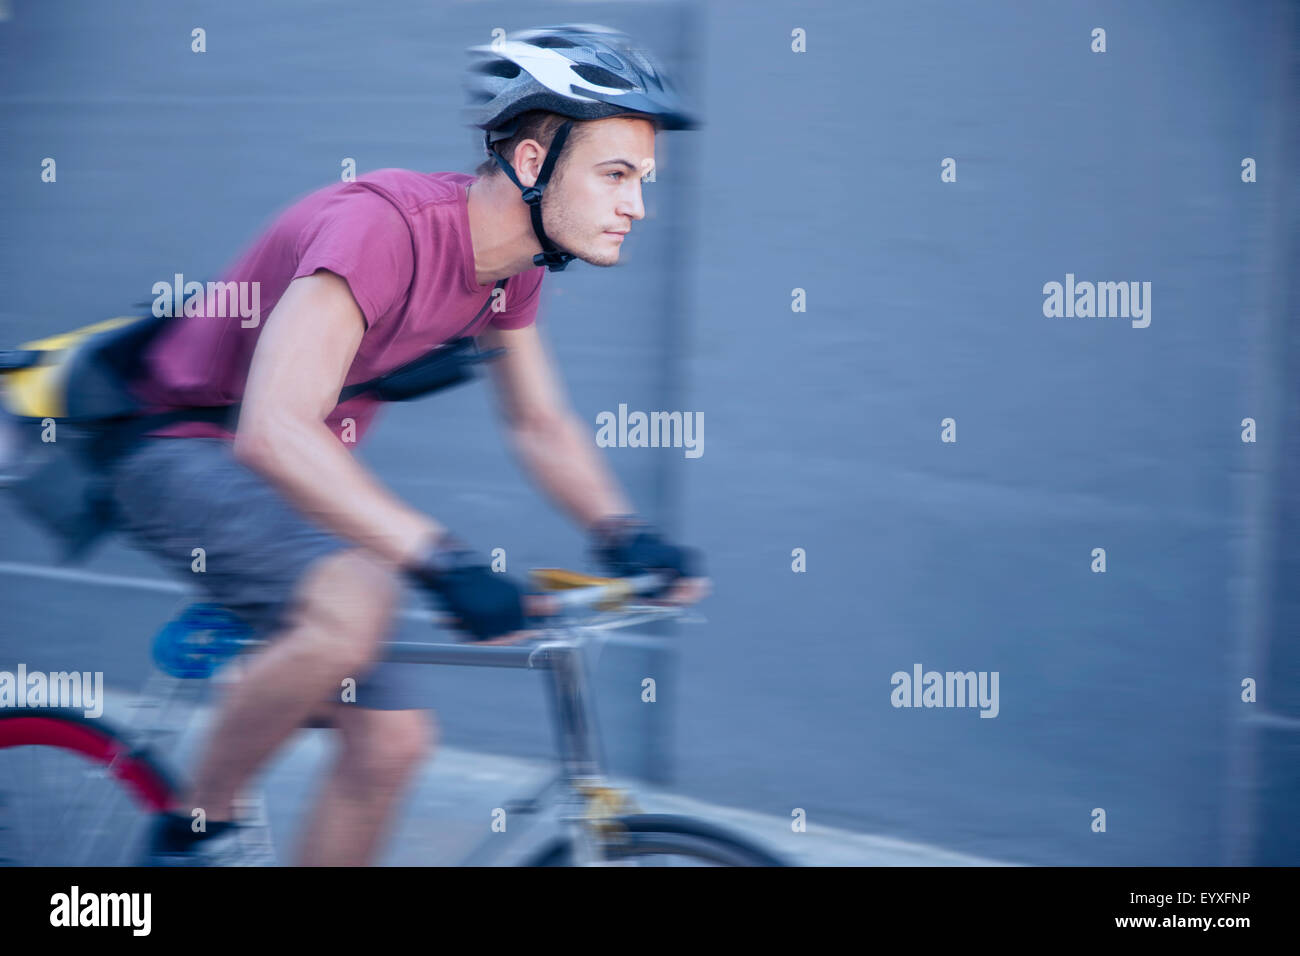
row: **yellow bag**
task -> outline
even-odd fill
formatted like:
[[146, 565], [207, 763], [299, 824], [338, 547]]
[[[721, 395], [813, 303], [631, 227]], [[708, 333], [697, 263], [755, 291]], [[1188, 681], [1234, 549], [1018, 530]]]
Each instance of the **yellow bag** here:
[[66, 560], [80, 557], [111, 525], [112, 511], [107, 492], [104, 438], [113, 425], [139, 413], [140, 407], [127, 385], [138, 369], [146, 345], [161, 329], [165, 319], [149, 315], [118, 317], [25, 344], [15, 350], [0, 350], [0, 485], [14, 497], [23, 511], [55, 536]]

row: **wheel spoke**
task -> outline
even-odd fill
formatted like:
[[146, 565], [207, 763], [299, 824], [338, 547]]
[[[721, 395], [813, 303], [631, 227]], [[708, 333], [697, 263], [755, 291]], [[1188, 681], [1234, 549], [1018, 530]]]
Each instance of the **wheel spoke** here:
[[[7, 865], [66, 866], [127, 864], [156, 801], [167, 798], [165, 777], [161, 778], [149, 758], [131, 750], [114, 729], [101, 725], [88, 731], [84, 723], [42, 714], [34, 726], [30, 744], [25, 736], [27, 723], [12, 725], [0, 751], [0, 861]], [[116, 754], [115, 763], [86, 755], [90, 752]], [[143, 792], [132, 781], [147, 781]], [[0, 725], [12, 718], [5, 715]]]

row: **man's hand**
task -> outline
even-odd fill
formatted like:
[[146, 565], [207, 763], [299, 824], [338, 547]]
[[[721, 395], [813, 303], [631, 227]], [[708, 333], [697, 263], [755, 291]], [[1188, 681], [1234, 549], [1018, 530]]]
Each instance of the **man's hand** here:
[[452, 535], [444, 533], [409, 571], [413, 580], [437, 599], [456, 620], [456, 626], [470, 635], [477, 642], [488, 644], [513, 644], [532, 637], [536, 632], [522, 630], [526, 612], [537, 613], [536, 601], [525, 608], [526, 595], [520, 587], [506, 575], [494, 572], [478, 556]]
[[670, 544], [649, 525], [632, 516], [612, 516], [596, 523], [591, 529], [592, 549], [596, 559], [608, 572], [621, 577], [650, 572], [666, 573], [670, 579], [670, 585], [655, 596], [662, 604], [693, 604], [706, 597], [710, 590], [710, 581], [704, 574], [702, 557], [697, 550]]

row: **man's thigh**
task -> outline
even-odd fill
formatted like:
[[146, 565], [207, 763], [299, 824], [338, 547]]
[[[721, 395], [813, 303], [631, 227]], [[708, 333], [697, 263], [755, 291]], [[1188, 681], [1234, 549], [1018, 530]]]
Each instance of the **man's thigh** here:
[[[115, 467], [112, 479], [120, 530], [134, 546], [154, 556], [167, 570], [188, 581], [209, 600], [225, 606], [245, 620], [260, 638], [271, 640], [283, 633], [301, 582], [316, 563], [353, 546], [314, 523], [292, 506], [268, 480], [235, 458], [228, 440], [201, 438], [155, 438], [146, 440]], [[355, 706], [385, 710], [398, 710], [430, 706], [413, 666], [382, 661], [366, 674], [358, 676]]]

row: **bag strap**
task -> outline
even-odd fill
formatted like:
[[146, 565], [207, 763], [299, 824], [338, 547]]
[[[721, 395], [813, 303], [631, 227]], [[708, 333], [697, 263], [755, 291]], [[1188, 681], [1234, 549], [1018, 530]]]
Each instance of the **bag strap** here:
[[[469, 370], [474, 365], [494, 359], [504, 353], [504, 349], [480, 351], [473, 337], [462, 336], [438, 346], [407, 364], [363, 382], [342, 388], [335, 406], [360, 395], [375, 392], [384, 401], [404, 401], [424, 396], [467, 380], [473, 375]], [[198, 406], [174, 409], [166, 412], [115, 419], [103, 423], [90, 450], [94, 462], [104, 464], [122, 455], [148, 432], [175, 424], [195, 422], [216, 424], [234, 430], [243, 403], [220, 406]], [[492, 293], [473, 319], [462, 329], [462, 333], [474, 327], [492, 303]], [[504, 287], [506, 279], [495, 282], [494, 291]]]

